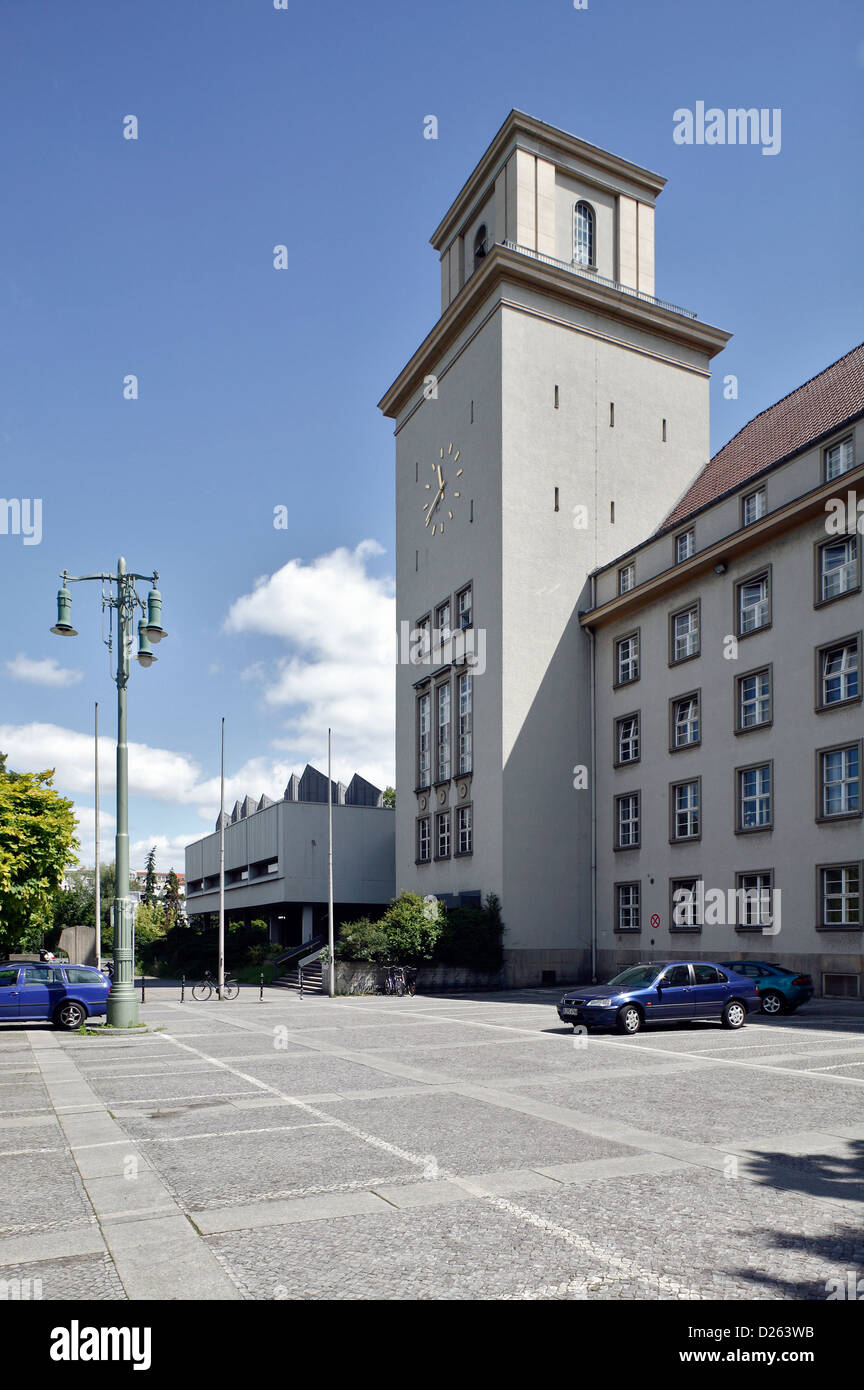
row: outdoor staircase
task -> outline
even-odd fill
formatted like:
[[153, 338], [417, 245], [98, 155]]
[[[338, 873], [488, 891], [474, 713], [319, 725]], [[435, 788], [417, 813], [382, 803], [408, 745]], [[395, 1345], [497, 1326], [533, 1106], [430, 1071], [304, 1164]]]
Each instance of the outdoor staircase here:
[[323, 937], [315, 937], [304, 943], [285, 952], [273, 962], [273, 986], [294, 991], [299, 994], [324, 994], [323, 968], [321, 958], [324, 942]]
[[273, 981], [273, 986], [301, 993], [301, 987], [303, 996], [311, 994], [324, 995], [323, 967], [320, 958], [311, 961], [305, 965], [294, 966]]

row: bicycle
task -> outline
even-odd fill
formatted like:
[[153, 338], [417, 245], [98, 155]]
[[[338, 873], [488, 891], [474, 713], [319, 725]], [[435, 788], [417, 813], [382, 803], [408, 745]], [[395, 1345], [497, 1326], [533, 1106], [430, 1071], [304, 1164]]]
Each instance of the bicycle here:
[[[192, 986], [192, 998], [197, 1001], [204, 1001], [209, 999], [214, 992], [218, 994], [218, 983], [213, 977], [210, 971], [205, 971], [203, 979]], [[232, 1000], [237, 998], [239, 994], [239, 985], [235, 979], [226, 976], [223, 984], [222, 995], [224, 999]]]
[[385, 977], [384, 986], [385, 994], [400, 997], [406, 995], [413, 996], [415, 992], [416, 978], [417, 973], [416, 969], [409, 969], [399, 966], [389, 966]]

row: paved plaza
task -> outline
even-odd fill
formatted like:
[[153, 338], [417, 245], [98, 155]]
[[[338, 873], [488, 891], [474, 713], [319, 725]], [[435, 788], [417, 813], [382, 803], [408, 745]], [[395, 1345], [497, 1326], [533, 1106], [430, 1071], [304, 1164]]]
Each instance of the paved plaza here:
[[0, 1025], [0, 1281], [27, 1280], [43, 1299], [682, 1299], [777, 1300], [826, 1299], [828, 1280], [864, 1276], [864, 1008], [816, 1000], [795, 1017], [751, 1020], [738, 1034], [698, 1022], [624, 1038], [610, 1033], [579, 1039], [560, 1024], [553, 1004], [561, 991], [450, 997], [325, 999], [243, 989], [238, 1002], [180, 1003], [178, 987], [148, 988], [144, 1033], [60, 1034], [46, 1025]]

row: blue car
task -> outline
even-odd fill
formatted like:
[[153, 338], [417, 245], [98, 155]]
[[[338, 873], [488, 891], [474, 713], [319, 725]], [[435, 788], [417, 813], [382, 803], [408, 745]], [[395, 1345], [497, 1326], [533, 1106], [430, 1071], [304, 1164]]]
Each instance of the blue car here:
[[771, 1015], [793, 1012], [813, 996], [814, 988], [812, 977], [780, 966], [762, 961], [742, 961], [721, 962], [722, 968], [731, 970], [755, 982], [760, 998], [762, 1012]]
[[89, 1016], [98, 1016], [106, 1013], [110, 982], [106, 976], [92, 967], [62, 963], [40, 964], [4, 962], [0, 964], [0, 1023], [22, 1021], [52, 1021], [56, 1027], [72, 1030], [82, 1025]]
[[629, 1035], [637, 1034], [645, 1024], [672, 1023], [681, 1020], [718, 1020], [728, 1029], [741, 1028], [748, 1012], [760, 1009], [760, 1000], [755, 981], [739, 975], [727, 968], [702, 960], [636, 964], [624, 969], [605, 985], [589, 986], [568, 991], [556, 1006], [562, 1022], [572, 1024], [574, 1030], [595, 1027], [615, 1027], [619, 1032]]

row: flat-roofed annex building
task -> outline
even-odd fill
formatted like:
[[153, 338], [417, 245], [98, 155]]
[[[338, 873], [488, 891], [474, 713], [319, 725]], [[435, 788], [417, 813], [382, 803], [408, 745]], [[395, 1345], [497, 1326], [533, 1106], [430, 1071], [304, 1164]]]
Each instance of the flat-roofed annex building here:
[[[593, 703], [596, 729], [593, 759], [597, 824], [596, 941], [600, 976], [634, 959], [675, 956], [766, 959], [813, 974], [817, 992], [851, 995], [862, 993], [862, 680], [864, 477], [864, 351], [862, 344], [754, 419], [707, 464], [652, 536], [594, 572], [592, 605], [579, 616], [595, 643]], [[772, 895], [781, 892], [779, 920], [773, 920]]]
[[[271, 942], [290, 947], [327, 931], [328, 893], [328, 806], [327, 777], [309, 764], [301, 776], [292, 775], [281, 800], [247, 797], [225, 815], [225, 912], [228, 921], [266, 920]], [[394, 896], [394, 809], [384, 805], [382, 791], [357, 774], [348, 785], [332, 782], [333, 826], [334, 910], [336, 925], [383, 910]], [[215, 832], [186, 847], [186, 909], [189, 914], [216, 914], [219, 907], [219, 863], [220, 825], [218, 818]]]

